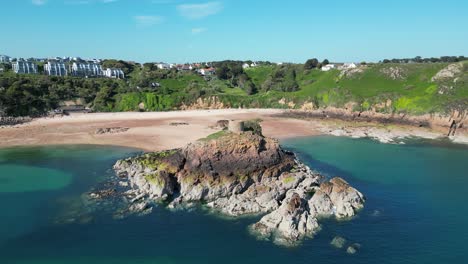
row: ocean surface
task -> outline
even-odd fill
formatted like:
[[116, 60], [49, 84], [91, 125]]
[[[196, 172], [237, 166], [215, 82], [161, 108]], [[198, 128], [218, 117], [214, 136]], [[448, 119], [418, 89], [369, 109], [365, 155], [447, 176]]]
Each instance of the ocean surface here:
[[[139, 150], [118, 147], [88, 146], [67, 146], [0, 149], [0, 264], [28, 263], [61, 264], [67, 263], [106, 264], [133, 263], [311, 263], [468, 263], [468, 147], [433, 141], [413, 141], [403, 145], [387, 145], [368, 140], [324, 136], [320, 137], [291, 139], [283, 142], [285, 147], [296, 152], [302, 160], [312, 168], [328, 176], [341, 176], [368, 197], [365, 208], [351, 221], [323, 220], [321, 232], [296, 248], [278, 247], [267, 241], [259, 241], [248, 233], [247, 226], [257, 221], [258, 217], [244, 218], [235, 220], [223, 218], [202, 210], [172, 212], [162, 208], [155, 208], [151, 214], [144, 216], [133, 216], [123, 219], [114, 219], [112, 210], [97, 210], [83, 215], [87, 205], [83, 203], [82, 194], [113, 176], [112, 166], [117, 159], [140, 153]], [[346, 238], [348, 244], [359, 243], [363, 247], [354, 255], [347, 254], [345, 249], [336, 249], [329, 244], [336, 235]]]

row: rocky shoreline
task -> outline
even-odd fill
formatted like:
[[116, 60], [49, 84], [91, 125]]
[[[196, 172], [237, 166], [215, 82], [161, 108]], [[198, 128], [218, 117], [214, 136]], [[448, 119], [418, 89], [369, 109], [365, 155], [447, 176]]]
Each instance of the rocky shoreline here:
[[[262, 136], [261, 132], [224, 130], [180, 149], [146, 154], [137, 157], [120, 160], [115, 164], [114, 169], [121, 180], [127, 179], [130, 190], [125, 194], [131, 197], [128, 212], [146, 212], [151, 209], [151, 202], [161, 202], [172, 210], [198, 204], [203, 204], [215, 212], [234, 217], [250, 215], [264, 215], [258, 222], [250, 226], [249, 230], [259, 237], [281, 245], [292, 246], [299, 244], [302, 240], [313, 235], [320, 230], [319, 221], [320, 217], [335, 217], [343, 220], [353, 216], [364, 206], [365, 197], [341, 178], [327, 179], [300, 162], [293, 153], [283, 150], [276, 140]], [[241, 124], [232, 127], [243, 129]], [[120, 184], [128, 184], [124, 181]]]
[[425, 115], [421, 116], [394, 115], [379, 113], [372, 111], [356, 112], [343, 109], [330, 108], [310, 111], [290, 110], [273, 116], [283, 118], [291, 118], [305, 120], [312, 122], [316, 121], [317, 130], [326, 135], [341, 136], [356, 138], [370, 138], [378, 141], [382, 143], [404, 143], [405, 139], [412, 138], [435, 139], [441, 139], [461, 144], [468, 144], [468, 127], [466, 124], [468, 113], [464, 112], [455, 112], [448, 116]]

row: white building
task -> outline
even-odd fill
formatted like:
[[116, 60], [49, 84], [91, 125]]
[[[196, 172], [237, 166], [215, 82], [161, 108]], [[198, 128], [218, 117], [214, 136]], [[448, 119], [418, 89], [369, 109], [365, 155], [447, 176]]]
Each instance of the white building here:
[[64, 63], [55, 61], [49, 61], [48, 63], [44, 65], [44, 73], [50, 76], [64, 76], [68, 75], [68, 71], [66, 66]]
[[249, 67], [251, 66], [247, 63], [245, 63], [242, 65], [243, 69], [251, 68]]
[[6, 63], [10, 62], [11, 58], [9, 56], [5, 55], [0, 55], [0, 63]]
[[334, 69], [337, 67], [333, 64], [328, 64], [324, 66], [322, 66], [321, 70], [324, 71], [328, 71], [332, 69]]
[[73, 76], [90, 77], [98, 77], [103, 75], [103, 73], [101, 65], [95, 63], [81, 62], [74, 62], [71, 67], [71, 73]]
[[157, 68], [160, 69], [170, 69], [172, 68], [170, 64], [164, 63], [159, 63], [158, 65], [157, 63]]
[[13, 70], [15, 73], [20, 74], [36, 74], [38, 73], [38, 69], [36, 64], [33, 62], [20, 60], [12, 64]]
[[344, 63], [343, 65], [338, 68], [341, 70], [352, 69], [357, 68], [357, 64], [353, 63]]
[[105, 77], [119, 79], [124, 79], [125, 77], [124, 72], [120, 69], [110, 68], [108, 68], [102, 72]]
[[200, 69], [199, 72], [201, 75], [206, 76], [214, 75], [216, 73], [214, 68], [210, 68], [206, 69]]

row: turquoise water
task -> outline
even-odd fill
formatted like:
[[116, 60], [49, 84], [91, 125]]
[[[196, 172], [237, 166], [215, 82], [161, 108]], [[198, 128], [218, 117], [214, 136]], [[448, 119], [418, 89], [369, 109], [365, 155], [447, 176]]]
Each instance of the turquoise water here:
[[[468, 258], [468, 208], [465, 204], [465, 194], [468, 190], [468, 147], [431, 142], [402, 145], [387, 145], [368, 140], [333, 137], [296, 138], [283, 142], [286, 147], [297, 152], [302, 160], [315, 169], [329, 176], [342, 176], [367, 196], [366, 207], [351, 221], [322, 221], [322, 230], [314, 239], [306, 241], [298, 248], [282, 248], [265, 241], [259, 241], [248, 234], [246, 226], [256, 221], [257, 217], [234, 220], [226, 220], [200, 210], [171, 212], [157, 207], [152, 214], [142, 217], [134, 216], [121, 220], [113, 220], [111, 210], [95, 211], [91, 214], [82, 215], [83, 206], [80, 202], [80, 195], [113, 175], [111, 168], [116, 159], [133, 155], [139, 151], [125, 148], [85, 146], [5, 149], [0, 151], [0, 263], [204, 263], [457, 263], [465, 263]], [[333, 248], [329, 243], [335, 235], [343, 236], [351, 243], [359, 243], [363, 246], [356, 255], [349, 255], [342, 249]], [[57, 220], [75, 214], [75, 221], [69, 223]]]

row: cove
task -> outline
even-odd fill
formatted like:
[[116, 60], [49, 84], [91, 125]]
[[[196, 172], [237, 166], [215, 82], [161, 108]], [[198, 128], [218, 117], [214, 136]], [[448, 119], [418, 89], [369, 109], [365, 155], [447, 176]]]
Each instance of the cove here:
[[[112, 167], [116, 160], [138, 154], [140, 150], [106, 146], [65, 146], [34, 148], [19, 148], [0, 150], [0, 175], [4, 175], [6, 168], [28, 168], [28, 174], [41, 177], [50, 170], [71, 177], [67, 184], [24, 192], [0, 192], [0, 263], [143, 263], [343, 263], [445, 263], [462, 262], [468, 258], [468, 248], [466, 244], [468, 215], [464, 197], [468, 184], [467, 164], [468, 150], [465, 146], [416, 141], [403, 145], [387, 145], [368, 140], [324, 136], [292, 139], [281, 142], [286, 148], [296, 152], [301, 160], [312, 168], [328, 176], [341, 176], [362, 192], [368, 198], [365, 207], [352, 221], [323, 221], [322, 230], [314, 239], [306, 240], [297, 248], [285, 248], [276, 246], [269, 242], [256, 240], [245, 228], [250, 224], [256, 222], [259, 218], [223, 219], [203, 210], [181, 211], [174, 212], [158, 207], [150, 214], [142, 217], [134, 216], [123, 219], [113, 219], [110, 212], [94, 212], [91, 218], [69, 224], [55, 221], [65, 213], [82, 210], [81, 195], [103, 180], [113, 176]], [[363, 246], [354, 256], [330, 245], [331, 240], [338, 235], [344, 237], [350, 243], [359, 243]]]

